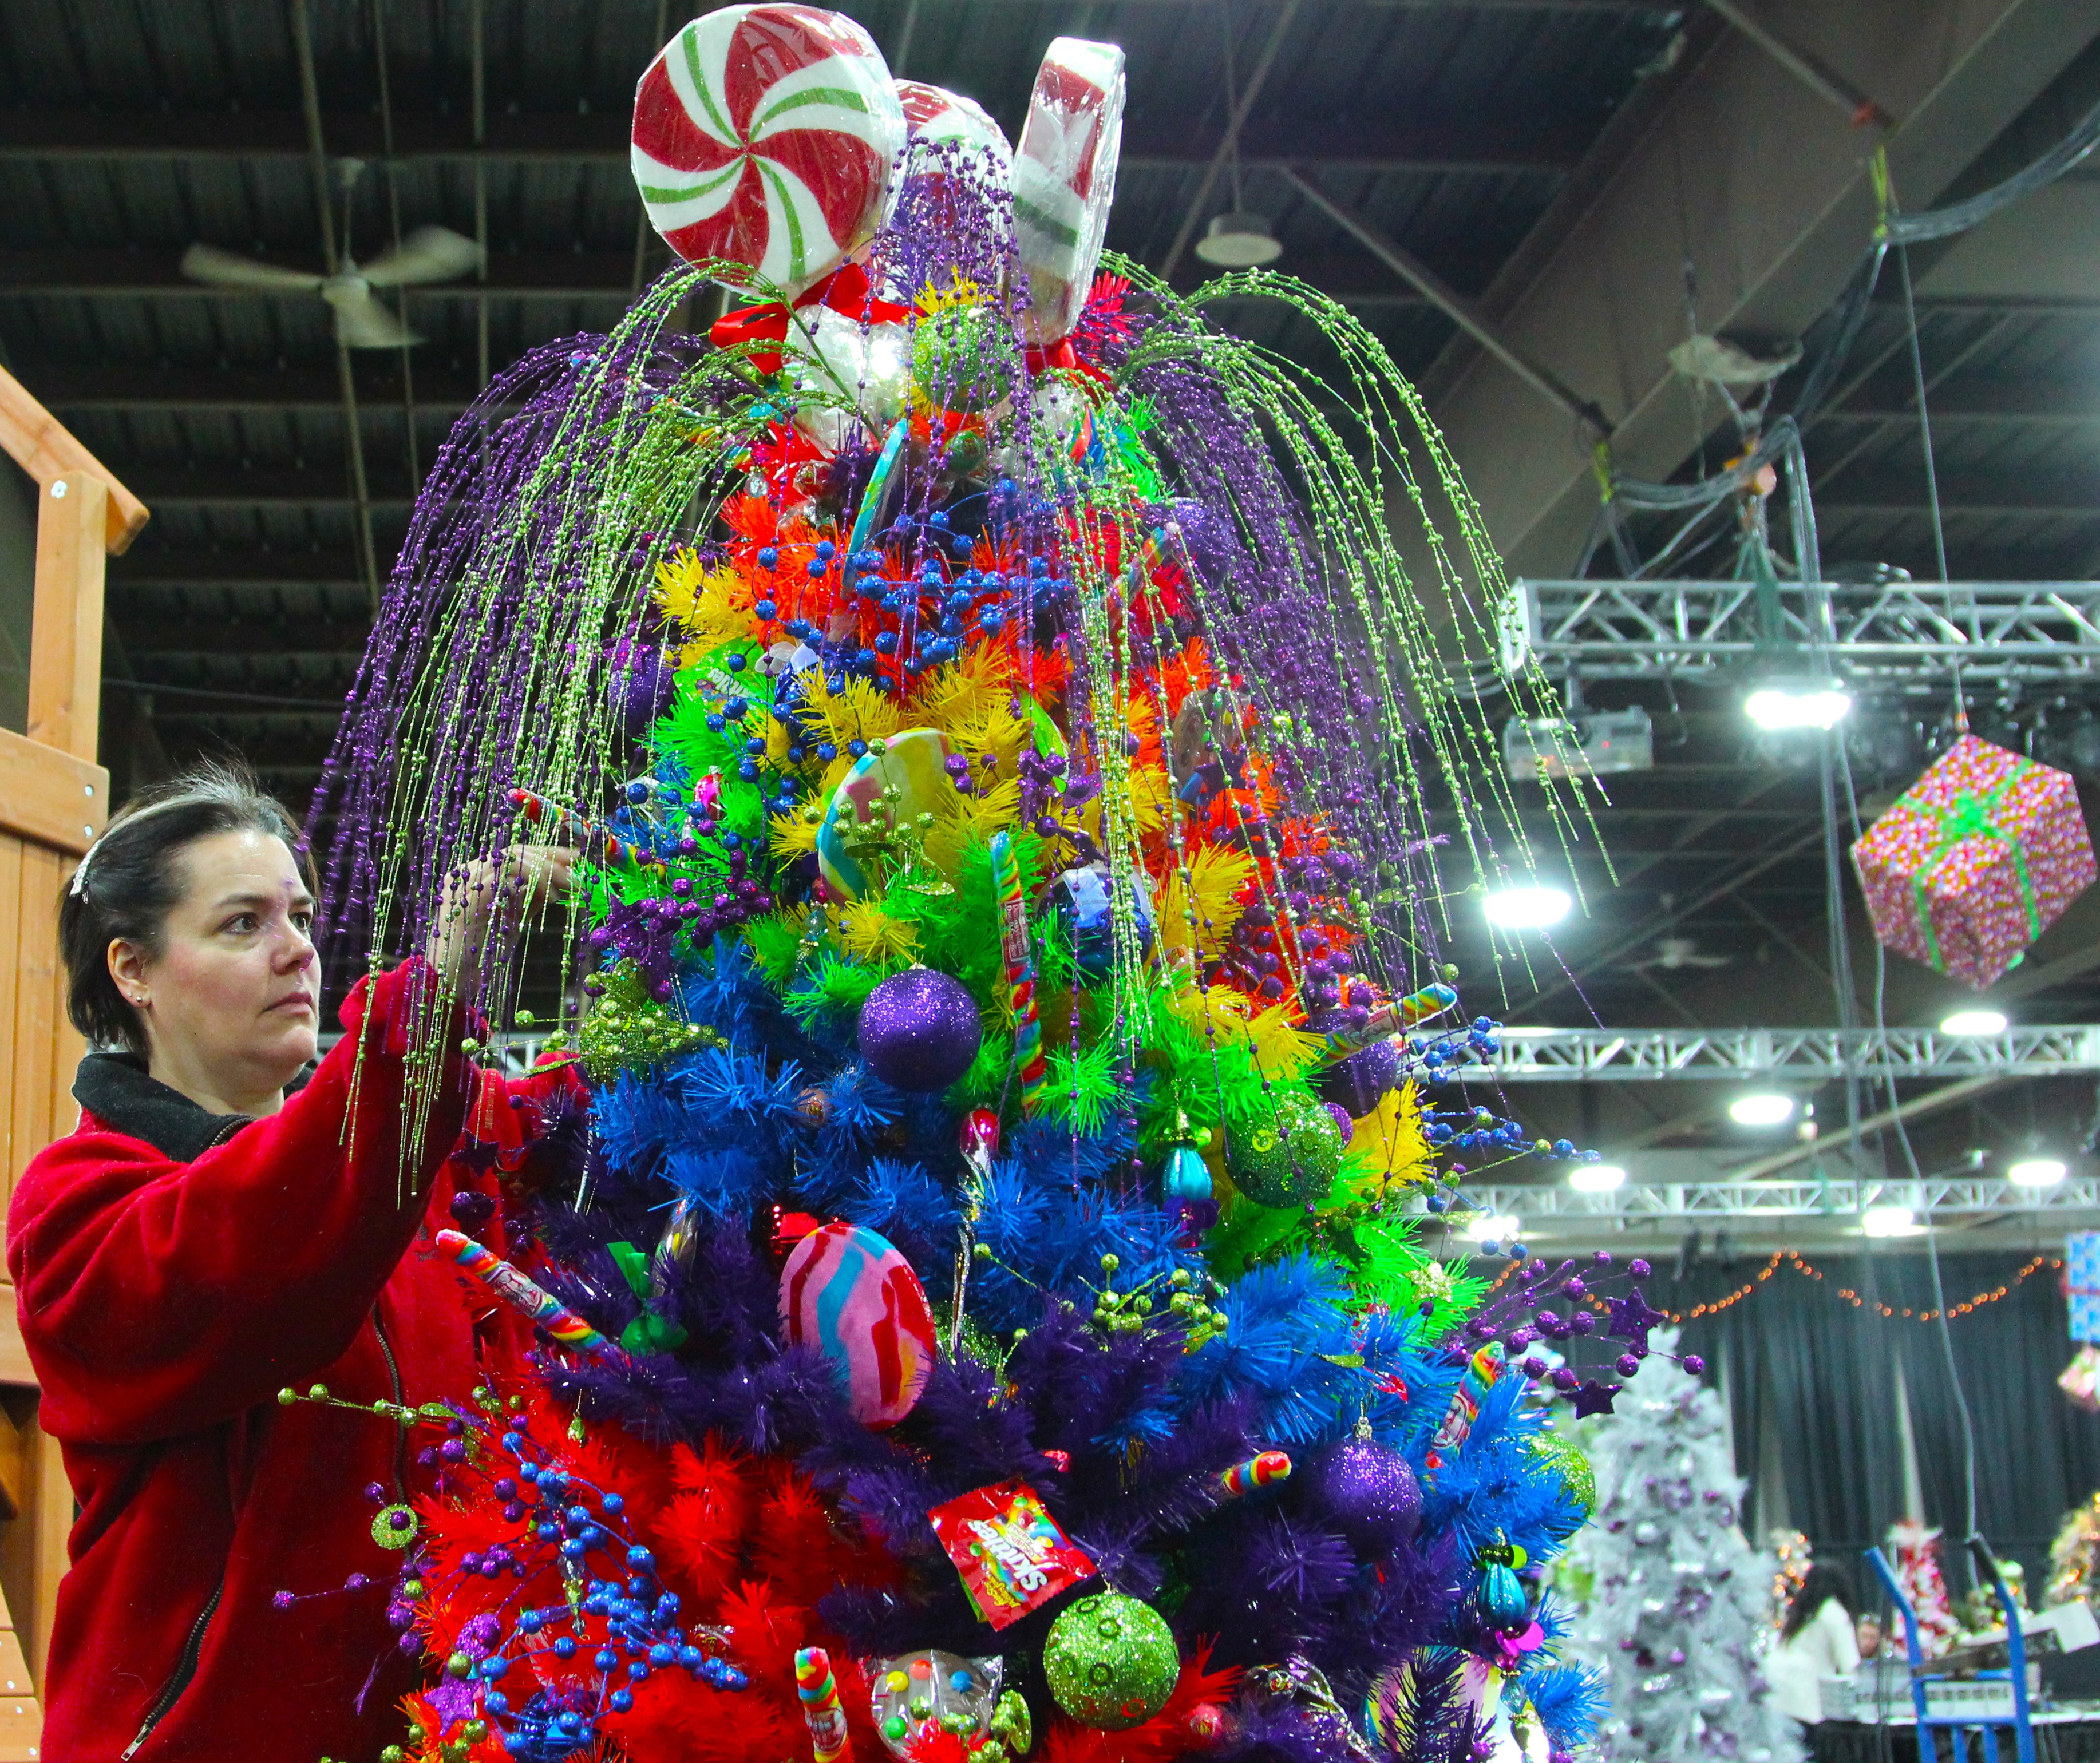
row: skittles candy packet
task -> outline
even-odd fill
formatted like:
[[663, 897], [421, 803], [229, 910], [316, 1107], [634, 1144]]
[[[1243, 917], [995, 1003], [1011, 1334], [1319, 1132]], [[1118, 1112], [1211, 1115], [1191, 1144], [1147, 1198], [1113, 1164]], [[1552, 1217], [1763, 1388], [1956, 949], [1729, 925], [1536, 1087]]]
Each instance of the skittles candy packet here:
[[998, 1630], [1096, 1573], [1094, 1564], [1066, 1536], [1031, 1487], [1015, 1481], [979, 1488], [930, 1510], [929, 1518], [961, 1578], [980, 1617]]

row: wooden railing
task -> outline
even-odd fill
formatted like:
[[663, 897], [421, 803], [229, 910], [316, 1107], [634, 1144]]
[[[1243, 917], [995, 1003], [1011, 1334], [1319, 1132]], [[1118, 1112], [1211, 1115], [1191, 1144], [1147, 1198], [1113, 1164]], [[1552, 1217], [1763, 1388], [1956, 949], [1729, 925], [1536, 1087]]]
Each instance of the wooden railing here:
[[[106, 558], [126, 548], [148, 519], [148, 510], [2, 368], [0, 372], [0, 445], [38, 485], [38, 518], [26, 735], [0, 729], [0, 1163], [8, 1192], [32, 1156], [76, 1122], [69, 1085], [84, 1047], [66, 1019], [56, 910], [71, 870], [108, 818], [108, 774], [96, 761]], [[32, 1685], [40, 1684], [73, 1506], [56, 1444], [37, 1425], [35, 1381], [19, 1334], [14, 1288], [0, 1279], [0, 1763], [38, 1759], [42, 1721]]]

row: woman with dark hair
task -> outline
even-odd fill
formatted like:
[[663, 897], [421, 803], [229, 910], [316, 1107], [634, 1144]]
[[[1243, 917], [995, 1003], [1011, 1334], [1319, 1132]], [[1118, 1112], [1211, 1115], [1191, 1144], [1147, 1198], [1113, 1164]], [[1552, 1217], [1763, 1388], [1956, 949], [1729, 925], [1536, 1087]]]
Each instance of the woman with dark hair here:
[[[146, 793], [114, 818], [82, 862], [60, 906], [71, 1020], [94, 1044], [75, 1080], [78, 1128], [35, 1157], [13, 1191], [7, 1245], [24, 1342], [42, 1384], [41, 1424], [60, 1443], [77, 1507], [46, 1666], [45, 1756], [75, 1763], [222, 1757], [311, 1763], [323, 1755], [372, 1759], [403, 1732], [398, 1699], [415, 1683], [415, 1637], [386, 1646], [385, 1602], [438, 1442], [355, 1410], [279, 1397], [320, 1384], [344, 1402], [417, 1404], [470, 1386], [481, 1333], [505, 1327], [420, 1240], [457, 1219], [501, 1250], [501, 1175], [515, 1191], [575, 1100], [565, 1071], [509, 1086], [463, 1062], [465, 1003], [493, 915], [567, 889], [570, 853], [523, 848], [456, 879], [443, 929], [419, 956], [358, 982], [340, 1012], [344, 1037], [302, 1085], [320, 1029], [313, 874], [290, 815], [237, 771], [207, 766]], [[443, 1061], [427, 1108], [403, 1108], [412, 1045]]]
[[1806, 1726], [1822, 1721], [1820, 1683], [1825, 1677], [1851, 1677], [1860, 1664], [1851, 1610], [1851, 1593], [1845, 1576], [1836, 1568], [1817, 1564], [1810, 1568], [1790, 1602], [1768, 1673], [1774, 1704]]

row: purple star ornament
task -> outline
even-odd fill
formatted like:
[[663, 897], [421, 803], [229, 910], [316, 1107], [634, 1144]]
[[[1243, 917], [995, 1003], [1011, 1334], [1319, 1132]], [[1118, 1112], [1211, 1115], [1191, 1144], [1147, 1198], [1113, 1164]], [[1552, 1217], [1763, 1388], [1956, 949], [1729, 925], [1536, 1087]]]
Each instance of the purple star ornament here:
[[1588, 1379], [1570, 1397], [1577, 1418], [1585, 1418], [1597, 1413], [1613, 1413], [1612, 1401], [1620, 1392], [1621, 1386], [1604, 1384]]
[[1652, 1308], [1637, 1288], [1623, 1297], [1610, 1300], [1607, 1305], [1610, 1320], [1608, 1337], [1639, 1342], [1645, 1348], [1648, 1331], [1667, 1319], [1663, 1313]]

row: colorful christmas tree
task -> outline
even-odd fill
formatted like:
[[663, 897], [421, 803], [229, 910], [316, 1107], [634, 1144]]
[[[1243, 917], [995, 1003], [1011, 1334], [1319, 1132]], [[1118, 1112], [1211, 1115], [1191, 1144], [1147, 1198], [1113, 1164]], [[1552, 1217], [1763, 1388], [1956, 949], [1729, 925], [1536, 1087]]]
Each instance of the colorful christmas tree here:
[[1776, 1634], [1782, 1629], [1795, 1597], [1813, 1564], [1811, 1544], [1804, 1532], [1776, 1527], [1767, 1532], [1767, 1541], [1774, 1562], [1767, 1612], [1770, 1626]]
[[1722, 1400], [1716, 1391], [1687, 1380], [1668, 1381], [1662, 1360], [1674, 1343], [1674, 1332], [1657, 1337], [1657, 1348], [1621, 1395], [1610, 1428], [1586, 1438], [1596, 1481], [1596, 1508], [1568, 1558], [1590, 1586], [1586, 1602], [1572, 1624], [1568, 1651], [1607, 1673], [1611, 1708], [1598, 1743], [1614, 1763], [1713, 1757], [1789, 1763], [1800, 1755], [1793, 1723], [1771, 1703], [1760, 1662], [1771, 1637], [1767, 1620], [1769, 1561], [1751, 1548], [1737, 1526], [1743, 1483], [1734, 1472]]
[[1939, 1657], [1953, 1646], [1960, 1633], [1960, 1624], [1952, 1609], [1939, 1554], [1942, 1532], [1912, 1518], [1892, 1525], [1888, 1534], [1888, 1550], [1900, 1588], [1916, 1614], [1921, 1651], [1926, 1659]]
[[[1264, 275], [1229, 278], [1201, 300], [1282, 299], [1317, 327], [1342, 368], [1333, 384], [1233, 337], [1133, 264], [1097, 271], [1123, 99], [1119, 51], [1062, 38], [1051, 49], [1017, 152], [968, 100], [890, 77], [857, 24], [801, 7], [751, 7], [695, 20], [641, 82], [636, 159], [659, 227], [687, 256], [615, 331], [529, 356], [462, 419], [421, 500], [331, 772], [331, 921], [377, 959], [427, 932], [461, 865], [519, 839], [580, 840], [589, 880], [569, 923], [585, 1007], [547, 1044], [593, 1091], [570, 1175], [439, 1243], [541, 1324], [535, 1353], [498, 1362], [446, 1413], [393, 1613], [435, 1668], [403, 1754], [430, 1759], [910, 1759], [1465, 1758], [1498, 1713], [1569, 1752], [1595, 1717], [1594, 1674], [1553, 1662], [1561, 1619], [1524, 1585], [1582, 1523], [1585, 1465], [1542, 1427], [1555, 1391], [1592, 1413], [1616, 1393], [1528, 1351], [1591, 1328], [1590, 1275], [1514, 1258], [1495, 1293], [1422, 1239], [1459, 1198], [1466, 1165], [1577, 1150], [1534, 1143], [1467, 1086], [1497, 1047], [1493, 1021], [1464, 1019], [1442, 957], [1448, 843], [1493, 875], [1531, 863], [1488, 727], [1438, 660], [1436, 628], [1477, 640], [1504, 580], [1443, 443], [1376, 341], [1313, 289]], [[1388, 521], [1414, 508], [1434, 560], [1437, 625], [1407, 576]], [[696, 337], [673, 321], [710, 280], [759, 296]], [[485, 950], [483, 1007], [500, 1019], [519, 994], [522, 941]], [[432, 1011], [424, 1087], [441, 1082], [456, 1029]], [[1652, 1311], [1617, 1298], [1612, 1331], [1643, 1352]], [[801, 119], [759, 148], [722, 142], [776, 108]]]
[[2091, 1601], [2094, 1594], [2094, 1565], [2100, 1554], [2100, 1492], [2066, 1514], [2051, 1547], [2048, 1603], [2051, 1606], [2079, 1600]]

